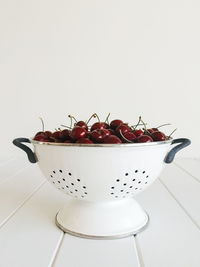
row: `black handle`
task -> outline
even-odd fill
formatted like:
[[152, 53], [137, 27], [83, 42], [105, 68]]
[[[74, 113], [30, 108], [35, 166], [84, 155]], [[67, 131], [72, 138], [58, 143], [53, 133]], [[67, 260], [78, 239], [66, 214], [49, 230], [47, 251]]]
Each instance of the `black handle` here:
[[191, 144], [191, 141], [189, 139], [185, 138], [180, 138], [178, 139], [174, 139], [171, 144], [180, 143], [180, 144], [171, 149], [166, 156], [164, 160], [165, 163], [171, 163], [174, 159], [175, 155], [178, 151]]
[[13, 140], [13, 144], [25, 151], [27, 155], [30, 162], [32, 163], [36, 163], [38, 161], [35, 154], [34, 153], [29, 147], [21, 143], [24, 143], [22, 142], [27, 143], [31, 143], [29, 139], [25, 138], [17, 138]]

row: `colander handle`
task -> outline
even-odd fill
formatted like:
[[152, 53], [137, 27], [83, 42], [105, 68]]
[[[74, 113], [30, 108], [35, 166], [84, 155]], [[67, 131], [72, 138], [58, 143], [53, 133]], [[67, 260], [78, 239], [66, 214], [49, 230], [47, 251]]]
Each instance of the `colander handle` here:
[[29, 147], [21, 143], [31, 143], [29, 139], [25, 138], [17, 138], [13, 140], [13, 144], [25, 151], [27, 155], [30, 162], [32, 163], [36, 163], [38, 161], [35, 154], [34, 153]]
[[174, 159], [175, 155], [178, 151], [191, 144], [191, 141], [189, 139], [185, 138], [180, 138], [178, 139], [174, 139], [171, 144], [180, 143], [180, 144], [171, 149], [166, 156], [164, 160], [165, 163], [171, 163]]

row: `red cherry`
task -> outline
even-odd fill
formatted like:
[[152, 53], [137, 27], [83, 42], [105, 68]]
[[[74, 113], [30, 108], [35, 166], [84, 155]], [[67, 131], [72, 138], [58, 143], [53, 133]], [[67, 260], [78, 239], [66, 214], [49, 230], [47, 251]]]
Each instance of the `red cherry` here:
[[151, 135], [154, 131], [153, 128], [151, 129], [147, 129], [147, 133], [146, 134], [150, 133]]
[[59, 132], [59, 139], [64, 140], [62, 141], [69, 139], [70, 139], [70, 131], [67, 129], [65, 129]]
[[45, 136], [43, 134], [39, 134], [37, 135], [33, 138], [34, 140], [44, 142], [42, 141], [46, 140]]
[[166, 138], [165, 134], [159, 131], [156, 131], [152, 133], [151, 136], [152, 137], [154, 141], [165, 141], [166, 139]]
[[42, 137], [42, 134], [45, 138], [45, 133], [41, 131], [39, 133], [38, 131], [35, 135], [35, 137], [39, 135], [41, 135]]
[[60, 131], [56, 131], [52, 133], [51, 138], [54, 139], [59, 139]]
[[137, 138], [138, 137], [144, 135], [144, 132], [140, 129], [136, 130], [133, 130], [133, 132]]
[[75, 141], [79, 139], [80, 138], [86, 137], [87, 131], [83, 128], [79, 126], [75, 126], [72, 130], [70, 134], [70, 137], [73, 138], [71, 139]]
[[105, 129], [109, 128], [109, 125], [107, 123], [103, 122], [97, 122], [93, 124], [91, 128], [91, 132], [92, 131], [99, 129]]
[[133, 142], [136, 138], [136, 136], [132, 133], [134, 132], [129, 132], [131, 131], [124, 133], [123, 137], [122, 135], [121, 138], [122, 142], [124, 143], [128, 143]]
[[117, 136], [121, 137], [121, 135], [123, 135], [127, 132], [132, 131], [130, 127], [126, 124], [122, 124], [118, 126], [115, 131]]
[[112, 129], [107, 129], [110, 133], [110, 135], [115, 135], [116, 134], [114, 130]]
[[72, 143], [72, 141], [70, 140], [65, 140], [64, 143]]
[[110, 135], [110, 131], [106, 129], [97, 129], [99, 130], [95, 130], [91, 132], [90, 136], [91, 140], [97, 143], [102, 143], [105, 138]]
[[52, 134], [52, 132], [50, 131], [45, 131], [44, 133], [47, 138], [49, 138]]
[[123, 142], [118, 138], [118, 137], [114, 135], [109, 135], [111, 136], [106, 137], [103, 142], [105, 144], [119, 144]]
[[140, 135], [142, 136], [138, 136], [136, 140], [136, 142], [140, 143], [153, 142], [153, 140], [150, 136], [146, 135]]
[[83, 121], [78, 121], [76, 124], [76, 126], [79, 126], [87, 130], [88, 132], [88, 127], [86, 123]]
[[152, 128], [153, 131], [159, 131], [158, 128]]
[[77, 140], [76, 143], [87, 144], [93, 144], [93, 143], [90, 139], [86, 138], [81, 138]]
[[123, 121], [118, 119], [111, 121], [110, 126], [110, 128], [114, 130], [123, 123]]

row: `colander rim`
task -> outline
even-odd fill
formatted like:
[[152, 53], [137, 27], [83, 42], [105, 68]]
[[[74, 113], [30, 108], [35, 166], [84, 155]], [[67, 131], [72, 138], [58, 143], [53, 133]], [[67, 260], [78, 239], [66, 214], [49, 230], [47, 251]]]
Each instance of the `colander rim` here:
[[43, 145], [58, 146], [75, 147], [117, 147], [115, 148], [123, 147], [138, 147], [145, 146], [143, 147], [149, 146], [162, 145], [167, 144], [171, 144], [173, 140], [173, 138], [171, 138], [168, 140], [163, 141], [159, 141], [144, 143], [130, 143], [112, 144], [96, 144], [98, 143], [93, 144], [89, 144], [71, 143], [58, 143], [48, 142], [44, 142], [33, 140], [33, 138], [29, 138], [30, 142], [36, 145]]

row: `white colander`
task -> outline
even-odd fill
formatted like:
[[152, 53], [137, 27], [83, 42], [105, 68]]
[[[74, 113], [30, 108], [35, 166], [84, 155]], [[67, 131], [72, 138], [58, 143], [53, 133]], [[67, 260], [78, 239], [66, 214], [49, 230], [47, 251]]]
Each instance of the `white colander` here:
[[[56, 216], [56, 224], [64, 231], [81, 237], [100, 238], [117, 238], [127, 236], [138, 232], [148, 224], [148, 215], [133, 198], [135, 195], [140, 193], [153, 183], [163, 169], [164, 163], [168, 163], [172, 162], [176, 152], [182, 148], [190, 144], [190, 140], [184, 138], [159, 142], [132, 144], [83, 144], [51, 143], [34, 141], [33, 139], [17, 138], [12, 142], [27, 153], [29, 160], [33, 163], [38, 162], [40, 169], [51, 184], [63, 193], [70, 195], [72, 199], [67, 201], [66, 205], [60, 210]], [[34, 146], [34, 154], [30, 148], [21, 143], [23, 142], [31, 142]], [[175, 143], [181, 143], [170, 150], [170, 145]]]

